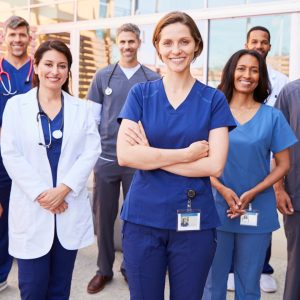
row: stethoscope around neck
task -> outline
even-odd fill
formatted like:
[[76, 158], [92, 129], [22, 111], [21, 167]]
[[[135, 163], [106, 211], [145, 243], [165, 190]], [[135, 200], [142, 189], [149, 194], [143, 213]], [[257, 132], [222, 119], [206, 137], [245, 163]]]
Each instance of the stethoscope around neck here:
[[[111, 95], [113, 91], [111, 87], [110, 86], [110, 82], [113, 75], [118, 65], [118, 61], [114, 66], [112, 72], [111, 72], [109, 77], [107, 86], [104, 92], [107, 96]], [[147, 81], [149, 81], [149, 79], [146, 73], [142, 64], [140, 64], [140, 66]]]
[[[17, 90], [16, 89], [13, 93], [12, 91], [11, 80], [9, 73], [4, 70], [3, 66], [3, 62], [4, 58], [2, 57], [0, 61], [0, 81], [5, 92], [2, 94], [5, 96], [11, 96], [16, 94], [17, 92]], [[30, 65], [28, 73], [26, 78], [25, 83], [29, 83], [30, 81], [31, 74], [33, 70], [33, 61], [31, 57], [29, 58], [30, 62]], [[3, 75], [7, 77], [7, 81], [8, 83], [6, 87], [2, 79]]]
[[55, 130], [51, 133], [51, 121], [49, 117], [43, 110], [40, 104], [38, 92], [38, 89], [37, 92], [37, 99], [39, 111], [38, 111], [36, 119], [37, 119], [38, 126], [39, 127], [39, 123], [40, 123], [42, 128], [42, 117], [45, 117], [47, 121], [48, 126], [49, 142], [47, 143], [43, 143], [41, 138], [40, 129], [38, 128], [39, 140], [39, 141], [38, 145], [44, 147], [48, 149], [51, 147], [52, 141], [52, 137], [56, 139], [60, 139], [63, 137], [63, 133], [64, 117], [64, 101], [63, 94], [61, 94], [61, 102], [62, 108], [61, 106], [62, 112], [62, 120], [60, 128]]

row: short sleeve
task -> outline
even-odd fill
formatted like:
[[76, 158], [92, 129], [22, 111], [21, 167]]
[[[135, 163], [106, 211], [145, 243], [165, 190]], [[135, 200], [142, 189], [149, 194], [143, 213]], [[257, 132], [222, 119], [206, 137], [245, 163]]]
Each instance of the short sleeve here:
[[118, 117], [118, 122], [121, 123], [122, 119], [128, 119], [137, 122], [141, 119], [142, 115], [143, 103], [143, 98], [142, 93], [141, 84], [136, 84], [136, 85], [132, 87], [128, 94], [127, 98], [123, 107]]
[[212, 100], [211, 119], [211, 125], [210, 130], [217, 128], [224, 127], [228, 127], [229, 131], [235, 128], [236, 127], [236, 123], [233, 117], [228, 104], [227, 100], [224, 95], [224, 94], [218, 91], [217, 90]]
[[282, 112], [276, 109], [273, 109], [273, 129], [271, 145], [271, 150], [274, 154], [275, 153], [282, 151], [297, 143], [297, 139], [293, 131], [289, 125]]
[[102, 82], [101, 78], [102, 74], [99, 70], [95, 75], [92, 81], [87, 94], [87, 99], [100, 104], [103, 104], [104, 94], [103, 96], [102, 86]]

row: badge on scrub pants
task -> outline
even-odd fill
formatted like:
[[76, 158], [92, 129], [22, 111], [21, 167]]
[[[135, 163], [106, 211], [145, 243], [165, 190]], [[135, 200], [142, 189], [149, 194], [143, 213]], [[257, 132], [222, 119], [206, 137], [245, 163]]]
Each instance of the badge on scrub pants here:
[[259, 213], [257, 210], [253, 210], [252, 207], [251, 202], [249, 205], [249, 208], [247, 209], [245, 214], [240, 217], [240, 225], [244, 226], [248, 226], [257, 227], [258, 225], [258, 217]]
[[192, 209], [191, 202], [192, 204], [192, 198], [193, 200], [196, 195], [195, 191], [191, 189], [187, 191], [188, 200], [187, 209], [183, 210], [177, 210], [177, 231], [191, 231], [200, 230], [201, 218], [201, 214], [199, 209]]

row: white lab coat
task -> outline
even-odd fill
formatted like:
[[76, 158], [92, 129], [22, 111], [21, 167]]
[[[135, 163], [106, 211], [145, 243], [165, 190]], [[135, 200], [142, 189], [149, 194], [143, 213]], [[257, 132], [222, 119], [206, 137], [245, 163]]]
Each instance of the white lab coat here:
[[[15, 96], [9, 100], [4, 111], [1, 138], [1, 151], [6, 169], [12, 180], [12, 188], [10, 198], [9, 221], [9, 252], [12, 256], [23, 259], [38, 258], [48, 253], [53, 243], [55, 224], [55, 216], [49, 211], [41, 207], [36, 199], [39, 194], [53, 186], [50, 166], [45, 147], [39, 145], [39, 131], [43, 143], [44, 141], [41, 124], [37, 122], [38, 106], [36, 96], [37, 91], [35, 87], [25, 94]], [[92, 217], [90, 204], [86, 187], [86, 183], [100, 153], [100, 139], [93, 116], [86, 101], [78, 99], [64, 92], [64, 133], [57, 173], [57, 185], [64, 183], [72, 189], [65, 199], [68, 204], [68, 209], [61, 214], [56, 215], [56, 227], [59, 240], [63, 247], [70, 250], [78, 249], [91, 244], [94, 240]]]
[[267, 105], [274, 106], [275, 103], [280, 92], [284, 85], [286, 85], [289, 81], [288, 77], [282, 73], [274, 69], [269, 65], [267, 65], [268, 70], [268, 74], [270, 82], [272, 87], [272, 91], [267, 100]]

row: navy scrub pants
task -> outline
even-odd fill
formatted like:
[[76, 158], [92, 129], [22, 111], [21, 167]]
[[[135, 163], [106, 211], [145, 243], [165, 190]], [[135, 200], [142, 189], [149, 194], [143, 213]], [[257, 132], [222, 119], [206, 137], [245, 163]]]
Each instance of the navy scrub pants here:
[[165, 277], [168, 269], [170, 288], [170, 300], [201, 300], [204, 287], [206, 280], [214, 255], [216, 247], [216, 234], [215, 229], [199, 231], [182, 232], [178, 232], [174, 230], [159, 229], [151, 227], [134, 224], [126, 221], [123, 228], [123, 251], [129, 286], [131, 300], [164, 300]]
[[12, 266], [13, 258], [9, 255], [8, 250], [8, 221], [9, 199], [11, 187], [11, 184], [10, 184], [0, 188], [0, 195], [1, 199], [0, 199], [3, 210], [3, 214], [0, 218], [0, 283], [1, 283], [7, 280], [7, 278]]
[[69, 299], [71, 284], [73, 270], [77, 252], [77, 250], [67, 250], [61, 245], [55, 231], [55, 235], [52, 247], [46, 255], [35, 259], [18, 259], [19, 279], [19, 287], [22, 300], [65, 300]]

